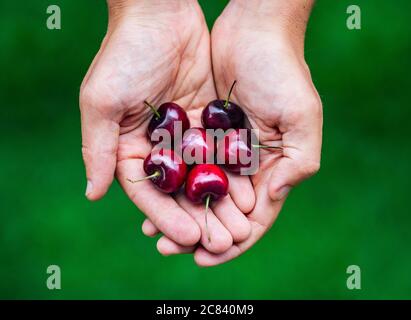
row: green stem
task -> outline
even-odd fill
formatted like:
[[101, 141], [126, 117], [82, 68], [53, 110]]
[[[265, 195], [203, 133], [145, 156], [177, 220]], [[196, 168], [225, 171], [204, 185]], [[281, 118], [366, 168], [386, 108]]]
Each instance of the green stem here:
[[145, 100], [144, 103], [147, 106], [152, 110], [155, 115], [157, 119], [160, 118], [160, 115], [156, 108], [151, 104]]
[[135, 183], [146, 180], [155, 178], [161, 175], [160, 171], [155, 171], [153, 174], [137, 180], [132, 180], [127, 178], [126, 180], [130, 182], [131, 183]]
[[229, 101], [231, 96], [231, 94], [237, 81], [235, 80], [232, 85], [229, 91], [228, 97], [227, 98], [224, 104], [224, 108], [227, 108], [228, 106]]
[[211, 239], [208, 227], [208, 217], [207, 219], [209, 206], [211, 195], [209, 194], [206, 199], [205, 206], [206, 210], [205, 211], [205, 224], [206, 232], [209, 244], [211, 241]]
[[283, 148], [281, 147], [273, 146], [261, 145], [259, 144], [255, 145], [257, 144], [252, 144], [253, 149], [254, 148], [258, 148], [273, 149], [277, 149], [282, 150]]

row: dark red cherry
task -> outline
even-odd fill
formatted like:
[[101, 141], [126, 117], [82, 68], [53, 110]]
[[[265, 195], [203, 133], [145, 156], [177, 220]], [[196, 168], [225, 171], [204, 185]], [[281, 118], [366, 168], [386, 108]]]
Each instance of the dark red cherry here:
[[164, 129], [168, 131], [170, 135], [170, 141], [174, 138], [176, 134], [175, 129], [175, 123], [180, 120], [181, 124], [181, 130], [182, 128], [181, 136], [188, 129], [190, 128], [190, 122], [184, 109], [179, 106], [178, 104], [170, 102], [164, 103], [156, 110], [152, 105], [145, 101], [144, 103], [152, 109], [154, 114], [152, 118], [149, 123], [147, 132], [150, 139], [154, 144], [159, 142], [151, 140], [153, 132], [158, 129]]
[[244, 113], [240, 107], [236, 104], [230, 101], [229, 100], [234, 86], [236, 82], [234, 82], [231, 88], [228, 96], [226, 100], [215, 100], [210, 102], [202, 112], [202, 124], [204, 128], [209, 129], [220, 129], [227, 130], [231, 128], [240, 128], [244, 127]]
[[128, 180], [133, 183], [143, 180], [150, 179], [155, 186], [161, 191], [165, 193], [172, 193], [178, 191], [184, 183], [187, 173], [187, 167], [180, 156], [173, 151], [173, 150], [161, 148], [162, 149], [155, 149], [145, 158], [143, 168], [148, 176], [144, 178], [134, 181]]
[[[230, 130], [217, 144], [217, 151], [218, 163], [223, 163], [225, 168], [230, 171], [236, 173], [240, 173], [241, 169], [246, 168], [250, 168], [251, 164], [251, 160], [253, 149], [251, 146], [251, 129], [235, 129], [236, 130]], [[243, 131], [241, 135], [240, 130]]]
[[244, 169], [250, 169], [253, 164], [258, 164], [258, 158], [252, 158], [259, 155], [256, 149], [260, 148], [281, 150], [281, 147], [264, 145], [258, 144], [258, 141], [252, 130], [247, 128], [248, 129], [238, 129], [230, 130], [217, 144], [217, 163], [222, 164], [228, 170], [235, 173], [240, 173]]
[[188, 199], [195, 203], [199, 203], [203, 202], [207, 199], [215, 201], [226, 196], [228, 192], [229, 183], [226, 175], [222, 169], [216, 165], [212, 164], [201, 164], [196, 166], [189, 172], [185, 187], [185, 193]]
[[184, 134], [181, 146], [182, 154], [185, 161], [188, 165], [195, 164], [213, 163], [215, 151], [214, 137], [208, 134], [204, 128], [197, 127], [188, 129]]

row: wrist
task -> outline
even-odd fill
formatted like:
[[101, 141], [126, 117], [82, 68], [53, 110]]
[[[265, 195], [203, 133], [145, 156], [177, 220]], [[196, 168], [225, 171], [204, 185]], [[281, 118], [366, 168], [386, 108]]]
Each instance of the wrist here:
[[268, 16], [276, 17], [284, 15], [289, 16], [295, 18], [304, 17], [304, 15], [307, 19], [314, 4], [315, 0], [251, 0], [230, 0], [229, 5], [235, 7], [241, 8], [258, 15], [267, 17]]
[[[272, 39], [274, 39], [285, 46], [292, 47], [296, 50], [299, 55], [303, 55], [304, 47], [304, 40], [306, 28], [314, 1], [315, 0], [255, 0], [251, 1], [247, 0], [231, 0], [220, 19], [221, 23], [232, 30], [239, 29], [256, 31], [260, 31], [266, 34], [270, 34]], [[224, 20], [230, 21], [227, 24]]]
[[109, 18], [111, 20], [129, 16], [144, 16], [157, 15], [177, 13], [185, 11], [187, 9], [192, 7], [197, 4], [197, 0], [107, 0], [108, 7], [109, 11]]
[[314, 0], [255, 0], [251, 1], [247, 0], [231, 0], [229, 4], [229, 10], [235, 11], [239, 14], [243, 15], [246, 20], [249, 19], [254, 20], [254, 24], [257, 20], [261, 24], [275, 28], [282, 28], [286, 31], [298, 32], [302, 35], [304, 35], [313, 4], [314, 4]]

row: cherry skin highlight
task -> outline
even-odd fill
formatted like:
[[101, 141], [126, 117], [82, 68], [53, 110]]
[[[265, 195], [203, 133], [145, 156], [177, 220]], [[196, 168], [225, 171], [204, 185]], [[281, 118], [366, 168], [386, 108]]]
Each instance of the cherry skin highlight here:
[[158, 150], [153, 150], [144, 161], [143, 167], [149, 178], [156, 187], [161, 191], [165, 193], [172, 193], [178, 191], [184, 183], [187, 173], [187, 167], [179, 155], [172, 150], [168, 149], [162, 149]]
[[[185, 161], [189, 160], [184, 157], [188, 156], [194, 159], [194, 164], [199, 164], [212, 163], [214, 159], [215, 150], [214, 137], [207, 134], [206, 130], [203, 128], [197, 127], [199, 128], [191, 128], [187, 130], [184, 134], [181, 146], [182, 154], [185, 160]], [[186, 164], [191, 164], [190, 162]]]
[[195, 203], [199, 203], [211, 200], [216, 201], [226, 196], [228, 192], [229, 183], [226, 175], [222, 169], [216, 165], [212, 164], [201, 164], [196, 166], [188, 173], [185, 189], [185, 194], [189, 200]]
[[157, 144], [158, 142], [151, 139], [153, 132], [158, 129], [164, 129], [168, 131], [172, 140], [175, 135], [174, 129], [174, 125], [176, 121], [181, 121], [182, 134], [188, 129], [190, 128], [190, 122], [184, 109], [177, 104], [171, 102], [163, 103], [157, 110], [147, 102], [145, 102], [153, 111], [154, 114], [152, 118], [149, 123], [147, 132], [150, 139], [153, 143]]

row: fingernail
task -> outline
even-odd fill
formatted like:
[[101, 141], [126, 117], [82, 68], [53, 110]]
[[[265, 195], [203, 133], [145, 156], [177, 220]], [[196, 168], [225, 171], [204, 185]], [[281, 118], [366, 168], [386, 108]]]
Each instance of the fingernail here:
[[291, 189], [291, 187], [289, 186], [285, 186], [281, 188], [278, 192], [278, 200], [281, 200], [285, 198], [288, 194]]
[[87, 180], [87, 184], [86, 191], [85, 193], [86, 197], [92, 192], [93, 186], [92, 182], [89, 180]]

